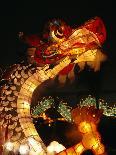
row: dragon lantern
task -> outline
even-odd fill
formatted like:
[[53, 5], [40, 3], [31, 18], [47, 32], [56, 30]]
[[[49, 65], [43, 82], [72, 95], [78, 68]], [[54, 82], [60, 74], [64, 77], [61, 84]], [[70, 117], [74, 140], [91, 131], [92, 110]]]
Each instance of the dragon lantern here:
[[[0, 90], [0, 153], [6, 154], [10, 152], [16, 154], [21, 153], [19, 154], [40, 155], [47, 155], [47, 149], [35, 127], [32, 120], [31, 111], [32, 98], [34, 91], [38, 88], [45, 82], [50, 79], [54, 79], [58, 75], [60, 83], [64, 84], [67, 77], [70, 79], [74, 79], [74, 68], [76, 64], [80, 67], [80, 70], [84, 69], [85, 65], [89, 66], [95, 71], [99, 70], [100, 65], [106, 58], [105, 54], [102, 52], [101, 47], [104, 42], [106, 38], [106, 33], [104, 25], [102, 21], [98, 16], [78, 28], [72, 28], [64, 22], [60, 20], [54, 20], [48, 23], [47, 27], [42, 39], [41, 39], [36, 35], [31, 35], [27, 36], [22, 33], [19, 33], [20, 39], [25, 42], [28, 46], [27, 52], [29, 64], [16, 64], [11, 67], [8, 73], [7, 71], [5, 75], [1, 77], [7, 82], [3, 84]], [[97, 130], [97, 125], [101, 116], [101, 111], [97, 111], [93, 108], [91, 109], [83, 108], [79, 108], [72, 110], [72, 116], [76, 124], [79, 125], [79, 129], [82, 134], [82, 142], [76, 145], [75, 148], [72, 147], [58, 154], [75, 154], [79, 155], [84, 151], [82, 150], [91, 149], [97, 155], [105, 154], [104, 146], [101, 143], [100, 135]], [[61, 114], [70, 121], [72, 120], [71, 118], [70, 109], [67, 110], [66, 105], [61, 102], [58, 107]], [[44, 107], [47, 109], [53, 105], [54, 103], [44, 102]], [[42, 102], [40, 106], [38, 104], [39, 111], [34, 111], [41, 113], [43, 102]], [[64, 109], [68, 112], [66, 117]], [[90, 142], [86, 143], [88, 138], [90, 138]], [[92, 144], [94, 141], [94, 145]]]
[[34, 35], [26, 36], [21, 33], [19, 35], [22, 40], [26, 43], [28, 44], [28, 48], [27, 53], [28, 55], [28, 59], [30, 63], [34, 63], [34, 61], [37, 65], [42, 66], [46, 64], [50, 64], [55, 65], [57, 64], [61, 61], [67, 56], [69, 56], [71, 63], [62, 70], [59, 73], [59, 79], [60, 83], [65, 83], [67, 77], [70, 79], [74, 79], [74, 68], [77, 63], [80, 68], [80, 70], [84, 69], [85, 65], [89, 66], [95, 71], [99, 70], [100, 66], [100, 63], [104, 61], [106, 59], [106, 55], [102, 52], [101, 47], [104, 42], [106, 38], [106, 32], [105, 27], [102, 21], [99, 17], [97, 17], [91, 20], [90, 20], [83, 25], [77, 28], [72, 28], [69, 26], [64, 22], [60, 20], [54, 20], [48, 23], [46, 27], [46, 31], [43, 36], [43, 40], [42, 40], [36, 35]]

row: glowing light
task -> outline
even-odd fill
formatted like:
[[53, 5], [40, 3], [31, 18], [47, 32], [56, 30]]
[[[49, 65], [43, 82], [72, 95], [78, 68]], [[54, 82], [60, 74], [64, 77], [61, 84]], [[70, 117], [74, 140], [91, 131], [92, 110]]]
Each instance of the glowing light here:
[[14, 147], [13, 143], [9, 141], [10, 142], [6, 142], [4, 146], [8, 151], [12, 151]]
[[47, 148], [47, 152], [49, 155], [53, 155], [62, 151], [66, 149], [65, 148], [62, 144], [60, 144], [56, 141], [52, 141], [54, 142], [51, 142], [49, 146]]
[[54, 103], [54, 99], [53, 99], [49, 97], [48, 99], [44, 99], [40, 102], [38, 104], [33, 110], [33, 115], [39, 115], [43, 113], [48, 109], [51, 108], [51, 107]]
[[81, 122], [79, 125], [79, 131], [83, 133], [91, 132], [92, 128], [91, 130], [91, 126], [90, 123], [85, 122]]
[[24, 102], [23, 108], [26, 109], [30, 109], [30, 105], [29, 102], [25, 101]]
[[[81, 145], [77, 144], [75, 148], [74, 148], [78, 155], [80, 155], [84, 150], [88, 150], [88, 149], [92, 150], [95, 155], [101, 154], [105, 152], [105, 150], [103, 144], [102, 145], [101, 140], [99, 132], [97, 130], [97, 126], [99, 122], [100, 118], [102, 115], [102, 111], [100, 110], [95, 109], [95, 107], [93, 106], [91, 107], [85, 106], [82, 108], [78, 107], [72, 110], [72, 117], [76, 125], [77, 125], [80, 132], [82, 136], [82, 140], [80, 144]], [[95, 117], [93, 117], [94, 112], [95, 110]], [[101, 150], [100, 148], [101, 145]], [[73, 150], [72, 153], [74, 152]]]
[[35, 151], [35, 152], [39, 153], [43, 152], [43, 147], [42, 149], [41, 143], [37, 142], [34, 138], [30, 137], [28, 139], [29, 143], [33, 148]]
[[20, 145], [19, 151], [21, 155], [27, 155], [29, 152], [29, 146], [27, 144], [24, 144]]
[[76, 153], [80, 153], [81, 154], [84, 150], [85, 149], [81, 143], [80, 143], [76, 145], [75, 149]]
[[[44, 121], [45, 119], [49, 119], [48, 118], [45, 114], [44, 112], [48, 109], [52, 107], [53, 105], [54, 107], [54, 102], [55, 102], [53, 98], [51, 97], [44, 99], [34, 108], [32, 112], [32, 116], [35, 117], [39, 116], [39, 115], [43, 117]], [[61, 101], [59, 104], [57, 111], [63, 116], [63, 119], [59, 119], [61, 120], [65, 120], [71, 122], [72, 122], [71, 113], [71, 107], [68, 106], [67, 103], [65, 103]]]
[[[103, 114], [107, 116], [116, 117], [116, 103], [113, 103], [108, 105], [108, 103], [101, 99], [99, 99], [98, 103], [99, 101], [99, 109], [102, 109], [103, 110]], [[96, 108], [96, 99], [90, 95], [86, 98], [81, 100], [79, 104], [80, 107], [86, 106], [90, 107], [91, 106], [95, 106]], [[95, 117], [95, 115], [92, 116]]]
[[104, 145], [101, 144], [98, 148], [98, 150], [96, 152], [99, 154], [103, 154], [105, 151]]

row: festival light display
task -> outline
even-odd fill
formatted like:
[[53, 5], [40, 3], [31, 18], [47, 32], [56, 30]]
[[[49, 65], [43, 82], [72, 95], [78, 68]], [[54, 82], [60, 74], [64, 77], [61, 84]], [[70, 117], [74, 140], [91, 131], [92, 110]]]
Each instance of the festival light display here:
[[[38, 105], [33, 108], [32, 113], [33, 114], [31, 114], [33, 118], [43, 118], [44, 120], [48, 120], [48, 124], [50, 123], [58, 120], [63, 121], [73, 122], [73, 120], [71, 114], [72, 107], [68, 106], [68, 103], [61, 101], [63, 100], [59, 101], [59, 106], [58, 104], [57, 110], [61, 115], [64, 118], [58, 118], [54, 120], [53, 120], [47, 116], [46, 116], [45, 112], [47, 112], [45, 111], [51, 108], [55, 108], [54, 103], [55, 102], [53, 98], [50, 96], [45, 98], [44, 98], [40, 101]], [[98, 104], [99, 102], [99, 109], [103, 110], [103, 115], [112, 117], [116, 117], [115, 106], [115, 104], [112, 104], [112, 106], [108, 105], [104, 100], [100, 99], [99, 98]], [[81, 99], [79, 103], [78, 102], [77, 107], [81, 107], [79, 108], [86, 107], [92, 107], [92, 106], [96, 108], [97, 110], [96, 103], [97, 105], [95, 97], [92, 97], [90, 94], [88, 97]]]
[[[103, 115], [112, 117], [116, 117], [116, 104], [115, 103], [109, 104], [106, 102], [104, 101], [106, 100], [100, 99], [98, 100], [99, 108], [100, 109], [104, 110], [103, 111]], [[96, 104], [96, 99], [90, 95], [86, 98], [85, 99], [81, 99], [80, 103], [78, 105], [81, 107], [86, 106], [90, 107], [91, 106], [95, 106], [97, 108], [96, 106], [97, 102]]]
[[80, 155], [86, 150], [92, 150], [92, 152], [96, 155], [104, 155], [106, 154], [104, 146], [101, 142], [101, 138], [99, 132], [97, 130], [97, 126], [100, 120], [100, 118], [102, 115], [102, 110], [99, 110], [94, 107], [85, 107], [87, 106], [80, 108], [78, 107], [72, 110], [72, 117], [80, 132], [82, 136], [82, 141], [73, 147], [70, 148], [63, 151], [64, 152], [59, 153], [59, 155], [64, 155], [71, 154]]
[[[61, 84], [65, 83], [67, 77], [72, 80], [74, 77], [74, 70], [75, 64], [78, 64], [81, 70], [87, 65], [96, 71], [100, 68], [100, 64], [106, 59], [106, 55], [102, 52], [101, 47], [106, 38], [106, 33], [104, 25], [100, 18], [97, 17], [87, 22], [82, 26], [78, 28], [74, 29], [66, 25], [67, 24], [60, 20], [54, 20], [48, 24], [46, 32], [43, 36], [43, 40], [46, 40], [46, 42], [42, 41], [37, 35], [26, 36], [20, 33], [20, 37], [24, 42], [28, 44], [28, 49], [27, 49], [29, 65], [21, 64], [17, 64], [12, 66], [7, 74], [3, 78], [7, 82], [1, 87], [0, 118], [0, 131], [4, 133], [1, 137], [4, 141], [0, 141], [0, 145], [2, 146], [0, 151], [5, 154], [5, 151], [12, 151], [15, 155], [17, 152], [21, 154], [38, 155], [47, 155], [47, 148], [36, 130], [32, 120], [31, 110], [32, 96], [35, 90], [39, 87], [46, 81], [50, 79], [53, 80], [57, 76]], [[74, 122], [79, 125], [79, 129], [83, 137], [81, 142], [75, 146], [65, 150], [58, 154], [76, 154], [78, 155], [86, 149], [92, 149], [95, 155], [105, 154], [104, 147], [101, 143], [100, 136], [97, 130], [97, 125], [99, 121], [101, 112], [100, 110], [96, 111], [93, 107], [93, 109], [88, 107], [84, 108], [78, 107], [72, 111], [72, 116], [71, 118], [71, 109], [67, 105], [60, 102], [58, 109], [58, 112], [68, 121], [72, 121], [72, 117], [73, 117]], [[53, 101], [51, 97], [51, 99], [41, 102], [33, 113], [38, 115], [42, 113], [53, 105]], [[95, 115], [93, 115], [93, 111], [95, 111]], [[86, 115], [88, 118], [86, 121]], [[89, 140], [87, 143], [87, 138]]]
[[[39, 101], [39, 103], [34, 109], [33, 107], [32, 113], [33, 114], [31, 114], [33, 118], [36, 118], [43, 117], [44, 120], [48, 120], [48, 122], [53, 122], [53, 120], [52, 120], [45, 115], [46, 110], [51, 109], [49, 108], [53, 108], [57, 109], [56, 108], [54, 105], [55, 102], [53, 98], [51, 97], [43, 99], [40, 103]], [[61, 115], [63, 118], [58, 118], [57, 120], [72, 122], [71, 113], [71, 109], [73, 109], [69, 106], [68, 105], [68, 104], [61, 101], [60, 100], [57, 110]]]

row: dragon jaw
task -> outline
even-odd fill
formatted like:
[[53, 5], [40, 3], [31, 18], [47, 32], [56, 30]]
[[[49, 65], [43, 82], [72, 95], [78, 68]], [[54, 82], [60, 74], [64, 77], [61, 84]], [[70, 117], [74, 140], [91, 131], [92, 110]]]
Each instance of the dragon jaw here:
[[[60, 39], [55, 43], [47, 48], [43, 55], [44, 58], [55, 59], [55, 63], [56, 62], [61, 61], [59, 60], [57, 61], [56, 58], [58, 57], [63, 58], [67, 56], [69, 56], [72, 61], [73, 59], [73, 63], [78, 64], [81, 70], [84, 68], [86, 62], [91, 68], [92, 68], [96, 71], [99, 70], [101, 62], [102, 62], [107, 59], [105, 54], [101, 52], [101, 46], [99, 41], [96, 35], [92, 32], [83, 27], [78, 29], [73, 30], [71, 34], [68, 38], [64, 38]], [[54, 38], [54, 32], [52, 37]]]

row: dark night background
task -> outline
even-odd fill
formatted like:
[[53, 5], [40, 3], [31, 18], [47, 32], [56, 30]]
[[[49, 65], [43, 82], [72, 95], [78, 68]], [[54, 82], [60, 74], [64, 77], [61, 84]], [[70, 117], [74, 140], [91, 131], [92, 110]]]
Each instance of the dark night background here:
[[[27, 1], [21, 2], [22, 1], [10, 2], [12, 1], [6, 2], [2, 2], [0, 5], [0, 66], [3, 70], [10, 65], [16, 63], [20, 63], [24, 57], [25, 49], [19, 41], [18, 38], [18, 32], [22, 31], [27, 34], [38, 33], [41, 35], [44, 27], [45, 23], [51, 19], [57, 18], [62, 19], [68, 24], [72, 26], [79, 26], [94, 16], [98, 16], [102, 18], [106, 26], [107, 33], [107, 37], [106, 41], [103, 46], [103, 50], [105, 51], [108, 56], [108, 60], [101, 66], [100, 72], [96, 73], [84, 71], [79, 75], [77, 76], [77, 80], [72, 84], [65, 87], [59, 92], [60, 95], [65, 97], [70, 95], [70, 99], [74, 100], [76, 103], [82, 96], [90, 93], [91, 94], [104, 99], [109, 103], [116, 103], [116, 67], [115, 69], [116, 63], [116, 48], [115, 50], [116, 42], [116, 24], [115, 19], [116, 21], [115, 13], [116, 7], [113, 0], [101, 0], [96, 1], [96, 0], [91, 1], [71, 0], [63, 1], [38, 0], [38, 2], [32, 1], [31, 2]], [[104, 138], [104, 140], [108, 149], [108, 154], [116, 155], [116, 126], [115, 119], [110, 118], [103, 118], [100, 129], [100, 131]], [[45, 129], [46, 132], [50, 132], [49, 130]]]

